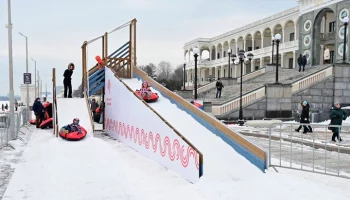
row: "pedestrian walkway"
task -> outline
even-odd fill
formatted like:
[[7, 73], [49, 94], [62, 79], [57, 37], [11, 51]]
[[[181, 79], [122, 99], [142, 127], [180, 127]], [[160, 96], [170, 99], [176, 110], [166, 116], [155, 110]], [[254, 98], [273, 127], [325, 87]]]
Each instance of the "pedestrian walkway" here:
[[[106, 200], [131, 199], [172, 199], [172, 197], [168, 197], [169, 191], [163, 189], [167, 184], [157, 179], [152, 179], [153, 174], [146, 174], [148, 169], [152, 167], [150, 164], [143, 166], [139, 163], [135, 164], [135, 157], [143, 157], [136, 152], [130, 149], [119, 150], [114, 148], [109, 144], [98, 138], [88, 137], [81, 141], [75, 142], [71, 142], [53, 137], [52, 130], [46, 130], [36, 129], [33, 133], [31, 138], [20, 162], [14, 173], [2, 200], [17, 200], [21, 199], [34, 200], [59, 200], [102, 199]], [[176, 191], [178, 198], [184, 199], [188, 195], [192, 199], [202, 199], [191, 191], [190, 188], [186, 189], [180, 187]], [[184, 180], [178, 180], [176, 184], [191, 185]], [[155, 186], [161, 183], [163, 187], [145, 187], [151, 185]], [[169, 185], [169, 190], [173, 191], [174, 185]], [[169, 176], [174, 177], [173, 172], [167, 172]], [[131, 157], [121, 156], [122, 153]], [[157, 173], [163, 173], [159, 169]]]

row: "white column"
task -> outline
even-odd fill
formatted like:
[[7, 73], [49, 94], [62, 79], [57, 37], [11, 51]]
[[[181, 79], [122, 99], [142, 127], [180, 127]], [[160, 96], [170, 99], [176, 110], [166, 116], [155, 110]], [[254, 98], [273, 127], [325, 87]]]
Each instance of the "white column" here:
[[255, 62], [254, 58], [251, 62], [251, 72], [253, 72], [255, 68]]
[[246, 39], [243, 39], [243, 50], [246, 51]]
[[296, 53], [297, 52], [293, 51], [293, 70], [296, 66]]
[[262, 31], [261, 38], [261, 48], [260, 46], [261, 49], [265, 47], [263, 46], [264, 44], [264, 33]]
[[264, 62], [264, 57], [261, 57], [260, 60], [260, 68], [262, 68], [264, 63], [263, 60]]
[[255, 49], [255, 41], [253, 37], [252, 42], [252, 51], [256, 50]]
[[280, 65], [281, 63], [281, 68], [284, 68], [285, 67], [284, 62], [284, 57], [285, 53], [281, 53], [281, 58]]

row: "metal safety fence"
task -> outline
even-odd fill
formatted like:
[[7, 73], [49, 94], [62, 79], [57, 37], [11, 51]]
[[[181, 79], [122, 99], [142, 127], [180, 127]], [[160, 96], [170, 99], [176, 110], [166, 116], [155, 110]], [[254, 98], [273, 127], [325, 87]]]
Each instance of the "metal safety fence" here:
[[[324, 174], [346, 178], [350, 178], [350, 126], [343, 126], [323, 124], [311, 124], [289, 123], [273, 123], [269, 129], [269, 167], [280, 167], [305, 171]], [[332, 141], [333, 132], [338, 130], [341, 141], [335, 137], [336, 141]], [[304, 125], [306, 130], [311, 130], [313, 131], [304, 133]]]
[[28, 126], [30, 125], [29, 122], [27, 110], [25, 107], [21, 107], [21, 109], [20, 110], [15, 112], [13, 116], [14, 122], [14, 130], [12, 131], [11, 132], [10, 127], [11, 119], [12, 117], [10, 113], [0, 113], [0, 149], [4, 147], [9, 147], [14, 148], [13, 146], [8, 143], [12, 140], [16, 140], [18, 139], [23, 141], [23, 139], [18, 135], [20, 134], [25, 135], [25, 133], [20, 129], [25, 128], [29, 130]]

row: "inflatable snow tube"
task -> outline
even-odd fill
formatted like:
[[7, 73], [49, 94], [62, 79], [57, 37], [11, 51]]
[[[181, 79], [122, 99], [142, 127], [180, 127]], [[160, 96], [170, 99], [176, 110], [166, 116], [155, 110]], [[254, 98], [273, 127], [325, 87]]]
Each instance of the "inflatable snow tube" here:
[[34, 119], [33, 119], [29, 121], [30, 124], [35, 125], [36, 124], [36, 120]]
[[83, 139], [87, 135], [87, 131], [82, 127], [80, 127], [82, 131], [81, 135], [80, 133], [79, 135], [78, 131], [67, 133], [64, 131], [66, 130], [65, 127], [62, 127], [59, 133], [60, 137], [66, 140], [71, 141], [78, 141]]
[[47, 118], [52, 118], [52, 103], [48, 102], [45, 102], [43, 105], [44, 108], [49, 117]]
[[[146, 94], [145, 97], [143, 99], [144, 101], [149, 102], [155, 102], [157, 101], [159, 97], [157, 93], [155, 93], [151, 92], [150, 98], [149, 100]], [[137, 95], [142, 98], [141, 93], [139, 90], [136, 90], [135, 94], [136, 92], [136, 96]]]
[[40, 124], [40, 128], [43, 129], [49, 128], [53, 128], [53, 119], [51, 118], [49, 118], [45, 120]]

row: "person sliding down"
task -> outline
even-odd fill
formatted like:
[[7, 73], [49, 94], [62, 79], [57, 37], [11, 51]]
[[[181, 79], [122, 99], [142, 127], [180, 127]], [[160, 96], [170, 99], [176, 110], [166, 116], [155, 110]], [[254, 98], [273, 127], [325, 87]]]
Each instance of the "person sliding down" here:
[[142, 86], [140, 90], [140, 93], [143, 99], [147, 94], [148, 101], [149, 100], [150, 100], [151, 91], [150, 90], [150, 84], [149, 86], [148, 82], [144, 81], [142, 84]]
[[65, 129], [65, 133], [78, 132], [78, 134], [82, 134], [82, 131], [79, 124], [79, 120], [80, 119], [76, 118], [74, 120], [73, 118], [73, 123], [66, 126], [67, 127], [62, 127]]

